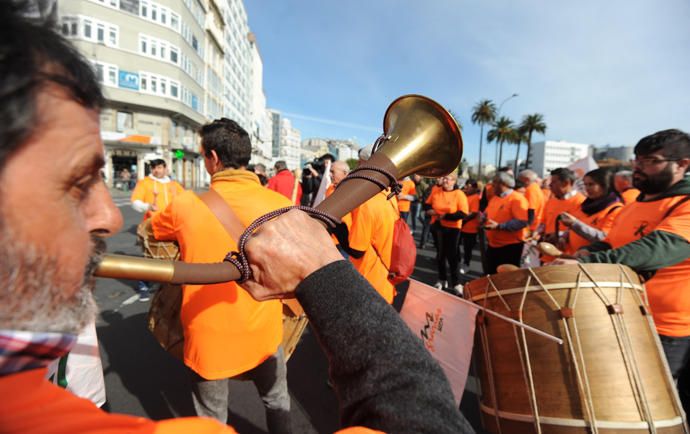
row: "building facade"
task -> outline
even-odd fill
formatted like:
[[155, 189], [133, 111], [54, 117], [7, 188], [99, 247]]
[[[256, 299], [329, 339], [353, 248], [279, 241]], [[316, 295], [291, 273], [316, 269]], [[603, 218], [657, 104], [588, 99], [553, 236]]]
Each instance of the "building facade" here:
[[111, 186], [118, 186], [120, 173], [126, 168], [140, 179], [148, 173], [148, 161], [154, 158], [166, 159], [172, 176], [187, 188], [198, 188], [207, 183], [208, 179], [200, 153], [197, 129], [209, 120], [225, 116], [235, 120], [250, 132], [252, 124], [251, 97], [253, 67], [246, 12], [241, 0], [59, 0], [58, 5], [58, 24], [63, 34], [70, 39], [92, 64], [103, 87], [107, 102], [101, 114], [102, 134], [106, 149], [106, 181]]
[[562, 167], [566, 167], [576, 161], [591, 155], [592, 151], [592, 146], [587, 144], [582, 144], [563, 141], [557, 141], [545, 140], [547, 141], [537, 142], [532, 144], [529, 159], [531, 167], [539, 176], [543, 177], [548, 175], [551, 170]]

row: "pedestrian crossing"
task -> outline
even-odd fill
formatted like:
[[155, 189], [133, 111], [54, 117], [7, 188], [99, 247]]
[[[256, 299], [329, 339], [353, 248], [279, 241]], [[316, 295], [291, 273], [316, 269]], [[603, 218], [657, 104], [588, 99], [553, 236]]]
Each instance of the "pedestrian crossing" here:
[[131, 201], [129, 197], [115, 197], [114, 196], [113, 201], [117, 207], [122, 207], [127, 206], [131, 204]]

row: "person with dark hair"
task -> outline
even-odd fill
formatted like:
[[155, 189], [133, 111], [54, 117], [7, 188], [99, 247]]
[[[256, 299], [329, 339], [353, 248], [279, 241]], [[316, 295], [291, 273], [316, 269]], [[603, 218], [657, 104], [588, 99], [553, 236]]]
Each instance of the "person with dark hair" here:
[[622, 201], [626, 205], [635, 201], [640, 194], [640, 190], [634, 188], [633, 183], [632, 171], [628, 170], [621, 170], [615, 174], [614, 181], [615, 189]]
[[507, 172], [498, 172], [493, 181], [493, 187], [494, 195], [487, 206], [483, 224], [488, 242], [488, 246], [486, 252], [487, 274], [495, 274], [498, 266], [504, 264], [520, 265], [528, 223], [528, 203], [524, 195], [515, 191], [515, 179]]
[[[180, 317], [185, 337], [184, 362], [192, 371], [192, 399], [197, 415], [212, 417], [225, 424], [228, 413], [228, 378], [240, 376], [253, 381], [265, 406], [269, 431], [273, 433], [290, 432], [290, 399], [287, 386], [285, 361], [282, 346], [282, 305], [278, 301], [258, 303], [233, 282], [213, 285], [184, 285]], [[201, 149], [206, 169], [212, 178], [210, 189], [244, 227], [262, 215], [274, 210], [292, 205], [290, 201], [278, 193], [262, 187], [255, 173], [245, 170], [251, 155], [251, 145], [248, 134], [234, 121], [223, 118], [200, 127]], [[156, 239], [177, 241], [180, 246], [181, 259], [188, 262], [221, 262], [228, 251], [236, 249], [238, 234], [229, 234], [219, 220], [219, 216], [194, 192], [185, 192], [165, 209], [153, 216], [151, 226]]]
[[268, 182], [268, 178], [266, 172], [266, 167], [265, 165], [261, 163], [257, 163], [251, 168], [248, 167], [248, 170], [252, 171], [256, 174], [259, 179], [262, 186], [267, 186]]
[[642, 192], [636, 201], [624, 206], [606, 238], [585, 247], [577, 253], [576, 259], [561, 259], [555, 263], [613, 263], [626, 265], [646, 277], [645, 287], [651, 313], [673, 378], [678, 380], [677, 385], [681, 401], [686, 412], [690, 411], [690, 298], [690, 196], [690, 180], [685, 176], [690, 166], [690, 135], [676, 128], [657, 132], [641, 139], [634, 148], [636, 158], [633, 163], [633, 186]]
[[274, 168], [275, 172], [274, 176], [269, 179], [267, 187], [269, 189], [275, 191], [292, 200], [296, 188], [296, 197], [292, 204], [301, 204], [302, 190], [299, 181], [288, 168], [286, 162], [282, 160], [275, 161]]
[[[137, 212], [144, 213], [142, 221], [149, 220], [154, 213], [163, 210], [178, 195], [184, 191], [184, 188], [177, 182], [171, 179], [167, 174], [167, 169], [165, 160], [161, 159], [152, 159], [149, 164], [151, 172], [148, 176], [138, 181], [131, 195], [132, 207]], [[137, 284], [137, 290], [139, 297], [139, 301], [144, 302], [150, 300], [151, 290], [151, 286], [149, 282], [139, 281]]]
[[431, 216], [431, 224], [435, 229], [436, 256], [438, 280], [434, 286], [438, 289], [462, 296], [463, 286], [459, 279], [459, 272], [458, 249], [462, 221], [469, 213], [467, 196], [457, 187], [457, 174], [453, 172], [443, 177], [441, 187], [426, 200], [430, 208], [426, 213]]
[[[102, 432], [181, 434], [230, 434], [236, 431], [209, 418], [185, 418], [163, 421], [108, 413], [46, 380], [46, 366], [72, 349], [80, 329], [96, 319], [97, 309], [92, 293], [95, 270], [106, 247], [103, 239], [116, 233], [123, 226], [122, 215], [111, 199], [101, 174], [104, 166], [104, 149], [100, 133], [99, 110], [104, 100], [91, 67], [53, 27], [27, 20], [13, 2], [0, 2], [3, 32], [0, 38], [0, 120], [0, 240], [4, 243], [0, 253], [0, 395], [5, 398], [0, 409], [0, 431], [9, 434], [41, 434], [49, 432], [89, 433]], [[267, 273], [253, 272], [258, 282], [247, 282], [247, 288], [290, 292], [299, 296], [327, 354], [342, 409], [343, 432], [362, 432], [357, 425], [388, 432], [423, 431], [442, 433], [473, 433], [454, 403], [450, 388], [441, 369], [394, 311], [377, 297], [370, 286], [343, 261], [332, 264], [334, 247], [328, 245], [326, 231], [315, 222], [294, 210], [303, 220], [295, 222], [289, 214], [261, 228], [248, 244], [251, 266], [267, 267]], [[298, 242], [275, 237], [271, 229], [281, 224], [299, 224], [288, 234]], [[25, 182], [36, 169], [41, 173], [42, 183]], [[260, 251], [275, 248], [288, 249], [267, 257]], [[390, 367], [394, 362], [398, 369], [392, 375]], [[36, 213], [37, 208], [51, 211]]]
[[600, 168], [586, 173], [583, 180], [587, 198], [581, 205], [579, 209], [572, 213], [565, 212], [559, 215], [560, 223], [569, 229], [560, 239], [558, 247], [567, 254], [574, 254], [583, 247], [597, 241], [603, 240], [611, 229], [623, 205], [613, 188], [613, 175], [608, 169]]
[[479, 194], [481, 190], [481, 183], [473, 179], [468, 179], [465, 183], [463, 190], [467, 198], [468, 204], [468, 215], [463, 218], [461, 230], [461, 238], [464, 256], [463, 259], [463, 265], [460, 266], [460, 273], [465, 274], [469, 269], [473, 250], [477, 242], [477, 235], [479, 227]]
[[[539, 233], [543, 234], [543, 240], [556, 245], [565, 228], [561, 226], [557, 217], [563, 213], [573, 213], [577, 211], [586, 198], [574, 188], [576, 177], [575, 173], [569, 169], [565, 168], [558, 168], [551, 171], [550, 182], [550, 189], [552, 194], [544, 206], [544, 216], [542, 226], [538, 229]], [[549, 262], [553, 260], [553, 257], [546, 255], [542, 255], [541, 262]]]

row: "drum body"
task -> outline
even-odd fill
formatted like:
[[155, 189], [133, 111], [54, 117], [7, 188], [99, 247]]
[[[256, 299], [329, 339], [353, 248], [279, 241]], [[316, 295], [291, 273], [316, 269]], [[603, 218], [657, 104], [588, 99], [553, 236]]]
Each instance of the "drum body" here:
[[143, 220], [137, 227], [137, 233], [138, 239], [143, 248], [145, 257], [164, 260], [178, 260], [180, 256], [179, 248], [177, 243], [173, 241], [160, 241], [155, 239], [147, 220]]
[[634, 272], [627, 267], [613, 264], [582, 264], [525, 269], [493, 275], [473, 281], [465, 286], [465, 294], [476, 303], [563, 339], [563, 346], [499, 319], [480, 314], [475, 347], [482, 389], [481, 412], [483, 426], [492, 433], [687, 433], [678, 398], [647, 305], [643, 286]]

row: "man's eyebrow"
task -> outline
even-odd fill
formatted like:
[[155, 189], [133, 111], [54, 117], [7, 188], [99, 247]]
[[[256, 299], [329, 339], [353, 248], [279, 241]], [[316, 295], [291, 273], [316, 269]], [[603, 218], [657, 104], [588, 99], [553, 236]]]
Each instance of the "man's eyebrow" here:
[[76, 164], [75, 168], [75, 172], [82, 174], [86, 174], [93, 173], [97, 172], [103, 168], [105, 164], [105, 160], [102, 155], [95, 155], [89, 160], [84, 161]]

